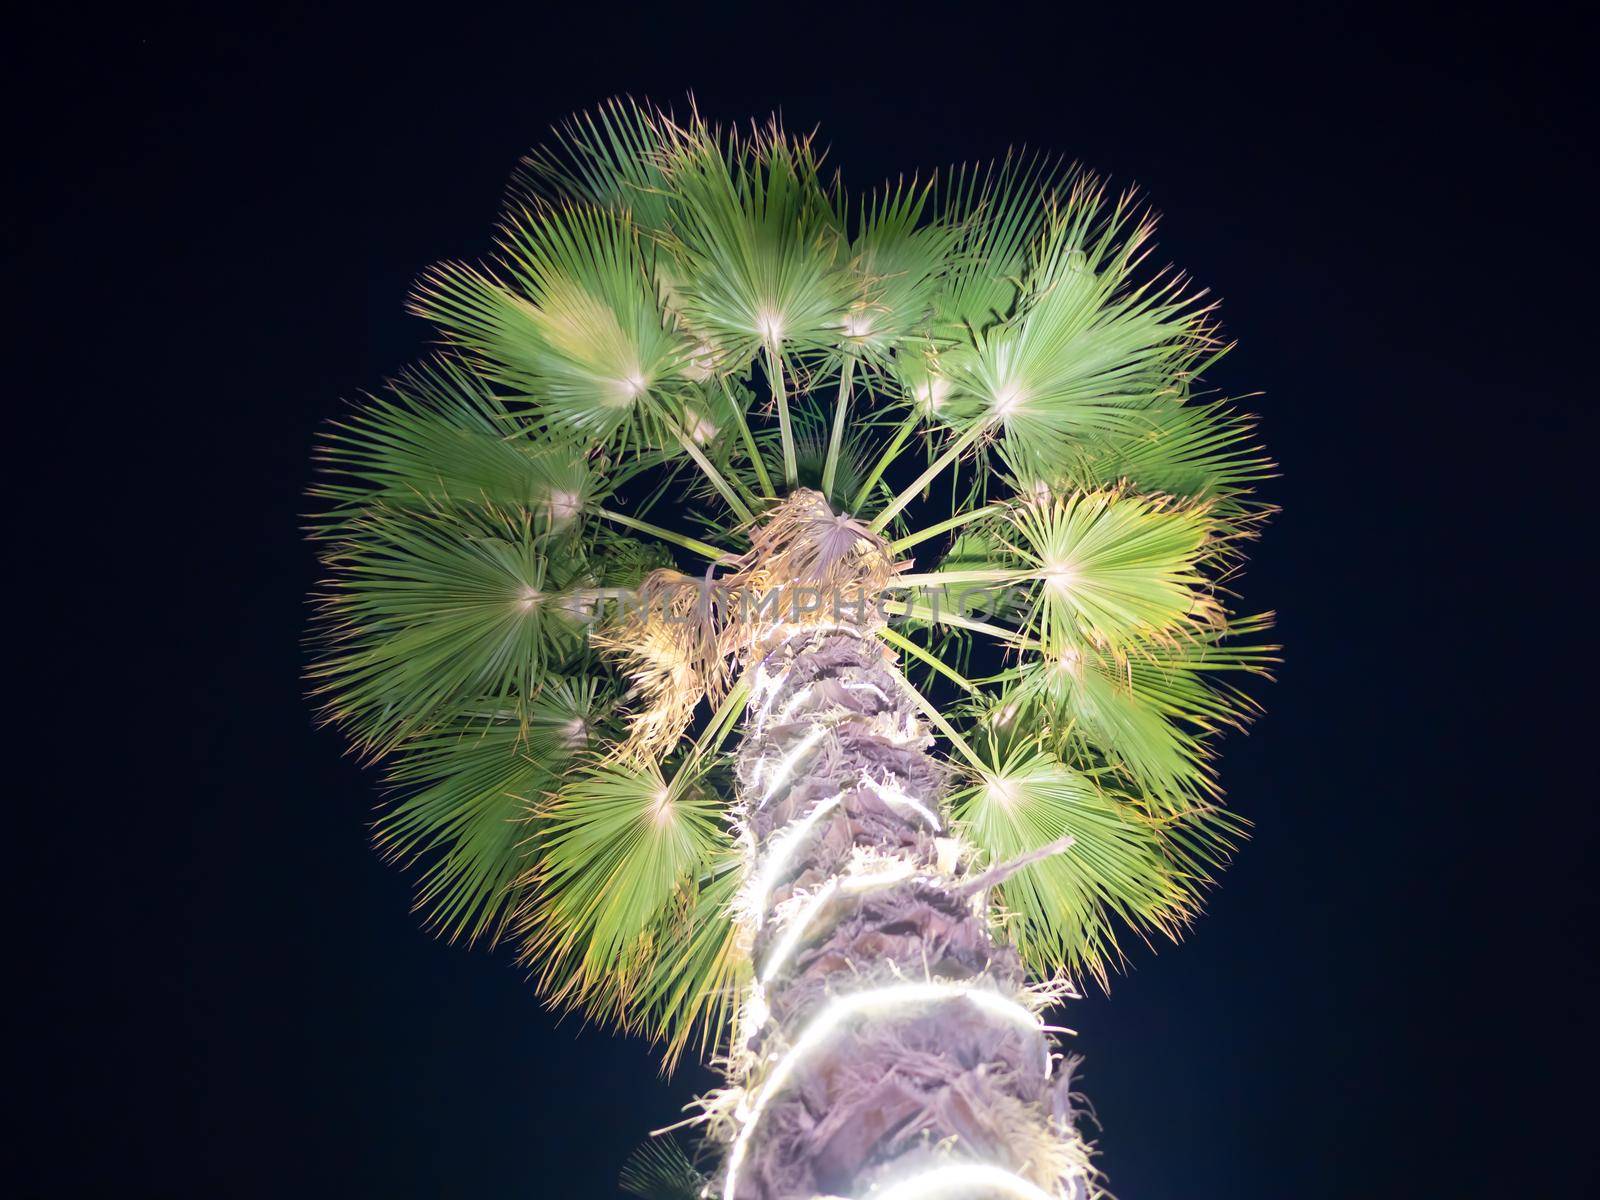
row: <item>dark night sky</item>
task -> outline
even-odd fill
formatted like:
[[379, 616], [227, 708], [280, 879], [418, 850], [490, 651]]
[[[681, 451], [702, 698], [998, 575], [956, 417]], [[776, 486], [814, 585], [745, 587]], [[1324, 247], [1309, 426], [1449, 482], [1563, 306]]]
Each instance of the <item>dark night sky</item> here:
[[1193, 933], [1072, 1009], [1112, 1187], [1124, 1199], [1575, 1196], [1592, 1189], [1595, 775], [1580, 706], [1591, 670], [1589, 561], [1593, 388], [1593, 139], [1576, 114], [1583, 32], [1524, 6], [1498, 24], [1328, 6], [1245, 19], [1209, 9], [1028, 24], [1013, 5], [921, 6], [891, 28], [865, 6], [766, 6], [760, 27], [667, 4], [642, 17], [605, 6], [569, 6], [587, 17], [479, 18], [457, 5], [429, 18], [197, 13], [21, 33], [12, 165], [22, 349], [7, 361], [16, 557], [26, 618], [10, 626], [43, 679], [11, 746], [40, 778], [13, 777], [15, 916], [33, 967], [10, 983], [36, 1006], [24, 1025], [15, 1195], [606, 1197], [624, 1153], [707, 1080], [693, 1071], [662, 1083], [647, 1047], [548, 1017], [508, 958], [441, 945], [417, 930], [405, 877], [378, 862], [365, 843], [373, 786], [300, 700], [302, 607], [315, 567], [295, 528], [316, 425], [426, 347], [427, 327], [402, 312], [409, 283], [431, 261], [483, 252], [510, 167], [561, 116], [620, 90], [672, 102], [692, 88], [709, 115], [736, 120], [781, 106], [792, 127], [817, 125], [854, 186], [1024, 144], [1061, 151], [1143, 187], [1165, 213], [1161, 252], [1217, 291], [1239, 348], [1214, 381], [1255, 401], [1285, 473], [1270, 494], [1283, 507], [1242, 586], [1250, 606], [1278, 608], [1288, 660], [1256, 732], [1228, 744], [1222, 771], [1235, 805], [1257, 828]]

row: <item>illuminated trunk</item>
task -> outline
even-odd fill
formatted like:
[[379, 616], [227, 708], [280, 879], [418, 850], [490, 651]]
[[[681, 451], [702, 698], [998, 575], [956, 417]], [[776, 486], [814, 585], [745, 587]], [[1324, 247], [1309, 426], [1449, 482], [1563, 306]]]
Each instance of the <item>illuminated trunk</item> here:
[[732, 1141], [721, 1173], [708, 1190], [729, 1200], [809, 1200], [815, 1196], [879, 1197], [1087, 1196], [1087, 1161], [1071, 1120], [1070, 1061], [1054, 1056], [1016, 952], [992, 937], [982, 883], [958, 864], [940, 812], [946, 774], [906, 686], [874, 635], [834, 626], [793, 635], [766, 654], [755, 672], [738, 770], [740, 806], [753, 862], [743, 917], [752, 925], [756, 987], [746, 999], [731, 1069], [738, 1104], [726, 1129]]

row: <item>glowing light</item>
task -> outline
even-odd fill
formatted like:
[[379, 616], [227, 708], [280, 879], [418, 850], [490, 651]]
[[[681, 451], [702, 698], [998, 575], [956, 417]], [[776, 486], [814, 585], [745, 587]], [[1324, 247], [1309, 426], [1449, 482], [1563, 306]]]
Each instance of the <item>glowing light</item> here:
[[771, 704], [780, 691], [787, 672], [777, 675], [768, 672], [763, 664], [757, 668], [751, 687], [751, 696], [755, 703], [755, 724], [757, 729], [762, 727]]
[[914, 392], [917, 404], [925, 413], [932, 414], [938, 412], [950, 392], [950, 385], [948, 381], [936, 376], [930, 376], [926, 381], [916, 386]]
[[937, 853], [936, 870], [942, 874], [952, 874], [956, 870], [965, 847], [961, 839], [956, 837], [942, 837], [934, 839]]
[[797, 947], [816, 915], [839, 891], [839, 881], [836, 876], [810, 897], [801, 912], [788, 922], [781, 938], [770, 954], [767, 962], [759, 976], [759, 983], [763, 985], [770, 983]]
[[756, 315], [756, 326], [761, 339], [770, 346], [777, 346], [783, 335], [783, 322], [781, 316], [773, 310], [768, 308], [762, 308]]
[[564, 490], [552, 490], [546, 503], [552, 521], [559, 523], [568, 521], [578, 515], [582, 508], [582, 498], [578, 493]]
[[768, 783], [767, 787], [757, 807], [763, 807], [788, 780], [799, 760], [815, 746], [827, 732], [826, 726], [816, 724], [811, 727], [803, 738], [786, 754]]
[[1019, 410], [1024, 402], [1025, 396], [1020, 384], [1013, 381], [1000, 386], [995, 392], [992, 401], [994, 415], [1003, 419]]
[[674, 816], [674, 807], [669, 789], [662, 786], [655, 795], [652, 810], [652, 815], [656, 826], [664, 828], [672, 823]]
[[739, 1017], [740, 1027], [740, 1043], [744, 1043], [770, 1019], [770, 1009], [766, 1002], [763, 986], [758, 982], [752, 985], [749, 995], [741, 1009]]
[[974, 1163], [950, 1163], [918, 1174], [872, 1192], [870, 1200], [934, 1200], [938, 1197], [978, 1190], [1000, 1193], [1016, 1197], [1020, 1200], [1059, 1200], [1056, 1196], [1024, 1178], [995, 1165]]
[[893, 703], [888, 694], [875, 684], [865, 681], [843, 681], [841, 685], [844, 690], [851, 691], [869, 691], [874, 693], [887, 704]]
[[686, 413], [689, 426], [689, 437], [698, 445], [704, 445], [718, 433], [718, 426], [706, 416], [691, 409]]
[[897, 859], [891, 864], [871, 872], [844, 877], [835, 877], [805, 901], [805, 906], [786, 923], [782, 937], [773, 948], [759, 977], [762, 984], [770, 983], [801, 943], [818, 914], [837, 894], [858, 895], [878, 888], [887, 887], [910, 878], [915, 872], [914, 864], [904, 859]]
[[1047, 560], [1043, 574], [1048, 586], [1053, 590], [1064, 594], [1070, 592], [1079, 579], [1079, 571], [1075, 563], [1067, 560]]
[[1002, 808], [1008, 811], [1012, 809], [1018, 798], [1018, 786], [1012, 779], [1001, 777], [991, 779], [987, 784], [986, 792]]
[[855, 311], [847, 315], [843, 326], [845, 334], [850, 337], [857, 338], [865, 337], [869, 332], [872, 326], [872, 320], [871, 315], [863, 311]]
[[911, 809], [924, 819], [936, 833], [942, 828], [939, 817], [920, 801], [906, 793], [894, 781], [881, 782], [864, 777], [862, 782], [887, 803], [894, 807]]
[[[747, 1093], [736, 1114], [743, 1123], [731, 1149], [723, 1192], [724, 1200], [734, 1200], [739, 1170], [748, 1151], [750, 1138], [771, 1098], [781, 1090], [801, 1062], [824, 1044], [843, 1023], [855, 1016], [875, 1015], [925, 1004], [964, 999], [983, 1010], [1032, 1031], [1043, 1032], [1036, 1016], [1021, 1004], [975, 985], [955, 982], [911, 982], [834, 997], [810, 1022], [752, 1097]], [[1051, 1066], [1047, 1048], [1045, 1065], [1047, 1077]]]
[[819, 802], [805, 817], [792, 822], [782, 831], [770, 839], [767, 859], [753, 887], [750, 908], [758, 921], [764, 916], [770, 893], [796, 851], [818, 821], [841, 802], [846, 793], [840, 792]]

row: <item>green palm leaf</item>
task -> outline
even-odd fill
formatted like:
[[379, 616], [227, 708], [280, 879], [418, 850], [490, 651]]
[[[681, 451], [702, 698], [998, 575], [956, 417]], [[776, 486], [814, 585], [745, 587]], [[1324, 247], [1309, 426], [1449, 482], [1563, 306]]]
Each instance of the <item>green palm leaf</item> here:
[[1226, 727], [1242, 728], [1256, 713], [1256, 704], [1235, 686], [1220, 678], [1222, 672], [1269, 675], [1278, 648], [1253, 640], [1270, 625], [1270, 616], [1258, 616], [1175, 640], [1151, 643], [1133, 656], [1120, 657], [1092, 649], [1074, 651], [1056, 662], [1031, 660], [1004, 674], [1011, 686], [983, 716], [987, 728], [1003, 731], [1044, 730], [1065, 761], [1091, 770], [1109, 766], [1121, 786], [1153, 813], [1177, 814], [1215, 805], [1221, 797], [1209, 764], [1211, 736]]
[[[515, 212], [507, 220], [500, 240], [507, 283], [469, 266], [447, 265], [429, 271], [415, 294], [414, 310], [436, 321], [456, 343], [482, 359], [489, 377], [529, 403], [539, 424], [592, 444], [617, 444], [649, 421], [648, 395], [675, 387], [691, 348], [669, 323], [653, 276], [653, 256], [626, 215], [594, 207], [543, 207]], [[659, 445], [659, 434], [644, 439]]]
[[389, 397], [373, 397], [348, 420], [335, 424], [324, 437], [319, 454], [320, 465], [332, 478], [313, 489], [313, 494], [336, 503], [320, 524], [336, 529], [369, 505], [418, 506], [454, 501], [535, 513], [553, 529], [569, 525], [601, 491], [587, 460], [569, 445], [537, 441], [528, 425], [509, 412], [492, 390], [459, 363], [443, 359], [408, 370], [391, 383]]
[[389, 769], [389, 781], [399, 793], [375, 824], [375, 840], [385, 856], [409, 865], [422, 861], [428, 864], [417, 886], [417, 905], [429, 925], [448, 938], [497, 942], [521, 896], [517, 881], [527, 868], [532, 842], [528, 816], [558, 784], [560, 771], [600, 733], [601, 710], [597, 680], [563, 681], [546, 688], [520, 721], [496, 714], [493, 705], [469, 706], [439, 728], [406, 744]]
[[1142, 934], [1158, 930], [1173, 936], [1192, 913], [1203, 878], [1178, 844], [1138, 810], [1042, 749], [1022, 744], [1005, 757], [996, 756], [974, 782], [953, 796], [952, 811], [965, 835], [996, 862], [1008, 861], [1069, 835], [1075, 840], [1069, 849], [1026, 867], [1001, 885], [1001, 898], [1010, 915], [1010, 934], [1030, 967], [1047, 978], [1059, 971], [1102, 978], [1121, 957], [1115, 930], [1119, 920]]
[[1260, 706], [1229, 679], [1242, 675], [1270, 678], [1280, 647], [1256, 640], [1272, 627], [1271, 613], [1231, 619], [1223, 627], [1214, 625], [1177, 640], [1156, 642], [1123, 665], [1130, 685], [1140, 702], [1167, 716], [1189, 722], [1211, 733], [1226, 727], [1239, 728], [1256, 714]]
[[1037, 717], [1058, 732], [1059, 750], [1068, 761], [1108, 764], [1119, 776], [1119, 780], [1151, 808], [1179, 812], [1193, 807], [1201, 796], [1214, 799], [1217, 791], [1200, 737], [1147, 702], [1131, 681], [1126, 663], [1119, 664], [1108, 655], [1090, 653], [1055, 664], [1034, 663], [1025, 669], [1018, 699], [1037, 698], [1043, 710]]
[[589, 113], [576, 115], [559, 127], [555, 144], [534, 150], [524, 158], [515, 183], [530, 199], [581, 202], [630, 214], [641, 229], [655, 234], [664, 228], [669, 207], [667, 185], [663, 169], [667, 150], [689, 134], [666, 114], [625, 97], [610, 100]]
[[1056, 491], [1093, 490], [1126, 486], [1139, 491], [1164, 494], [1207, 503], [1215, 516], [1246, 523], [1264, 511], [1262, 504], [1249, 498], [1250, 488], [1273, 475], [1273, 462], [1256, 446], [1254, 422], [1219, 403], [1193, 404], [1168, 396], [1143, 409], [1123, 428], [1087, 435], [1065, 456], [1041, 470], [1032, 455], [1014, 453], [1019, 444], [1004, 440], [998, 447], [1024, 495], [1041, 482]]
[[427, 729], [463, 699], [484, 696], [516, 705], [536, 693], [549, 663], [569, 657], [581, 644], [575, 621], [560, 590], [564, 565], [545, 556], [533, 517], [492, 511], [473, 513], [442, 506], [413, 510], [373, 509], [354, 522], [349, 536], [329, 550], [326, 561], [334, 573], [321, 600], [319, 639], [324, 653], [311, 672], [326, 716], [346, 725], [361, 746], [382, 751], [406, 735]]
[[669, 171], [672, 201], [670, 245], [679, 275], [674, 300], [686, 323], [714, 346], [729, 370], [748, 363], [762, 346], [774, 351], [829, 347], [839, 339], [851, 283], [840, 262], [842, 233], [834, 216], [809, 143], [791, 141], [775, 128], [763, 136], [690, 139], [674, 150]]
[[941, 221], [961, 231], [937, 299], [939, 326], [946, 339], [962, 342], [1011, 316], [1017, 308], [1033, 242], [1043, 228], [1054, 197], [1078, 175], [1077, 170], [1050, 158], [1023, 152], [984, 166], [962, 165], [949, 172], [940, 200]]
[[698, 1200], [707, 1182], [706, 1177], [695, 1168], [676, 1140], [668, 1134], [654, 1138], [637, 1148], [629, 1157], [619, 1174], [618, 1185], [621, 1190], [644, 1200]]
[[718, 845], [696, 877], [686, 884], [649, 942], [648, 953], [642, 955], [621, 999], [621, 1020], [626, 1026], [664, 1044], [664, 1067], [670, 1070], [687, 1049], [703, 1059], [725, 1048], [740, 996], [749, 980], [750, 962], [731, 909], [742, 882], [740, 850], [729, 835]]
[[1204, 625], [1217, 610], [1197, 567], [1206, 557], [1210, 523], [1204, 510], [1174, 507], [1146, 497], [1108, 493], [1080, 493], [1013, 508], [1008, 515], [1017, 539], [1013, 546], [1018, 559], [1039, 576], [1032, 586], [1031, 631], [1047, 654], [1055, 660], [1088, 645], [1123, 652], [1139, 643], [1173, 636]]
[[726, 839], [719, 800], [692, 771], [681, 771], [668, 780], [655, 761], [641, 765], [596, 760], [573, 775], [541, 813], [541, 852], [528, 881], [531, 896], [520, 917], [527, 959], [536, 967], [541, 987], [563, 1004], [611, 997], [613, 1006], [636, 979], [640, 962], [649, 959], [655, 933], [671, 920], [675, 907]]
[[1014, 460], [1041, 475], [1087, 439], [1143, 431], [1142, 409], [1184, 392], [1199, 357], [1214, 346], [1203, 310], [1183, 295], [1178, 277], [1135, 284], [1132, 277], [1153, 226], [1147, 220], [1127, 230], [1131, 218], [1123, 201], [1106, 210], [1100, 186], [1085, 179], [1050, 220], [1035, 254], [1015, 315], [975, 337], [969, 353], [943, 356], [939, 365], [971, 418], [993, 422], [1005, 435]]
[[904, 183], [894, 188], [887, 188], [863, 200], [859, 233], [851, 245], [848, 265], [854, 292], [844, 324], [844, 352], [882, 363], [908, 339], [929, 329], [942, 282], [959, 230], [949, 224], [924, 220], [932, 187]]

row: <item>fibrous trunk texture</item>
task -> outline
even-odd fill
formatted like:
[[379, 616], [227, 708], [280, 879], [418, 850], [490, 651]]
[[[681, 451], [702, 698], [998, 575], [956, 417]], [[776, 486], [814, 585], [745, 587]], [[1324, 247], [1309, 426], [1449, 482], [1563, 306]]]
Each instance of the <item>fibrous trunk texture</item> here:
[[986, 896], [942, 822], [941, 801], [947, 777], [904, 681], [870, 630], [845, 624], [797, 629], [768, 644], [757, 658], [738, 769], [739, 802], [752, 867], [741, 916], [750, 925], [756, 982], [744, 1003], [730, 1069], [732, 1087], [713, 1110], [730, 1145], [721, 1173], [707, 1190], [727, 1200], [806, 1200], [820, 1196], [998, 1196], [1082, 1198], [1090, 1188], [1085, 1150], [1073, 1127], [1069, 1060], [1055, 1055], [1039, 1014], [1049, 989], [1028, 989], [1017, 953], [992, 935]]

